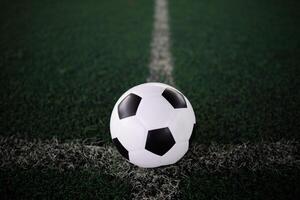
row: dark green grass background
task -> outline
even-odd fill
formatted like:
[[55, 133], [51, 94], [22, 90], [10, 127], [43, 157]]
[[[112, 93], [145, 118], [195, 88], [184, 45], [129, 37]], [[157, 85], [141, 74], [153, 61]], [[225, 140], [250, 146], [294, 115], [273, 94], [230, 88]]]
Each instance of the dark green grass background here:
[[115, 177], [110, 176], [95, 172], [85, 171], [73, 171], [61, 172], [54, 170], [50, 170], [42, 171], [38, 169], [32, 169], [30, 170], [20, 170], [16, 171], [4, 170], [0, 170], [0, 189], [1, 199], [5, 200], [12, 199], [71, 199], [103, 199], [108, 200], [129, 199], [128, 193], [130, 193], [130, 187], [128, 187], [124, 181], [119, 180]]
[[299, 121], [300, 115], [300, 23], [300, 2], [296, 0], [253, 0], [249, 1], [235, 0], [170, 0], [170, 15], [173, 47], [172, 51], [175, 62], [175, 78], [177, 86], [181, 89], [191, 101], [196, 113], [198, 125], [194, 133], [196, 142], [203, 143], [217, 142], [228, 143], [235, 143], [247, 141], [257, 142], [263, 140], [299, 139], [300, 125]]
[[183, 183], [181, 184], [183, 193], [181, 199], [189, 199], [231, 200], [238, 200], [243, 199], [248, 200], [252, 199], [261, 200], [293, 200], [298, 198], [300, 194], [299, 186], [300, 182], [300, 171], [297, 169], [277, 169], [277, 171], [269, 170], [271, 169], [252, 172], [246, 169], [244, 169], [234, 172], [225, 172], [212, 174], [203, 172], [198, 172], [191, 176], [191, 178], [185, 179]]
[[117, 98], [130, 87], [145, 81], [148, 74], [149, 45], [151, 40], [153, 8], [153, 1], [109, 0], [63, 0], [32, 0], [28, 1], [14, 0], [1, 0], [0, 5], [0, 65], [1, 69], [0, 80], [1, 87], [0, 108], [0, 134], [5, 135], [18, 134], [22, 136], [45, 138], [58, 137], [62, 139], [69, 138], [83, 138], [95, 136], [106, 140], [110, 139], [109, 128], [110, 113]]
[[[118, 97], [131, 86], [144, 82], [148, 74], [147, 66], [149, 61], [153, 16], [153, 1], [123, 0], [31, 0], [27, 1], [15, 0], [0, 0], [0, 134], [36, 138], [50, 138], [55, 136], [61, 139], [83, 138], [95, 136], [108, 142], [109, 138], [109, 119], [112, 108]], [[195, 143], [237, 143], [245, 141], [256, 142], [264, 140], [299, 139], [300, 75], [299, 65], [300, 61], [300, 2], [295, 0], [254, 0], [250, 1], [236, 0], [169, 0], [172, 49], [175, 68], [174, 74], [176, 84], [191, 101], [197, 117], [197, 127], [194, 133]], [[61, 172], [50, 170], [29, 169], [31, 170], [0, 170], [0, 196], [9, 199], [55, 198], [74, 199], [122, 199], [129, 196], [131, 189], [128, 184], [99, 172], [77, 171]], [[181, 183], [182, 199], [295, 199], [299, 194], [299, 169], [292, 168], [252, 172], [245, 170], [212, 174], [196, 171]]]

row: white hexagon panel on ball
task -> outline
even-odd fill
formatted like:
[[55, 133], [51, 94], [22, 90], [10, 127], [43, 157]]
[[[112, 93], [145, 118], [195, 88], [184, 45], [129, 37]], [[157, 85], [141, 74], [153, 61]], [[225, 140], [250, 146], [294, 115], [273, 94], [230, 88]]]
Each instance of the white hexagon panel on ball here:
[[110, 126], [111, 136], [118, 151], [130, 162], [140, 167], [150, 168], [173, 164], [182, 158], [188, 150], [189, 142], [193, 129], [195, 122], [196, 124], [195, 115], [192, 106], [186, 97], [175, 88], [165, 84], [159, 83], [146, 83], [134, 87], [130, 89], [122, 95], [115, 105], [111, 115]]

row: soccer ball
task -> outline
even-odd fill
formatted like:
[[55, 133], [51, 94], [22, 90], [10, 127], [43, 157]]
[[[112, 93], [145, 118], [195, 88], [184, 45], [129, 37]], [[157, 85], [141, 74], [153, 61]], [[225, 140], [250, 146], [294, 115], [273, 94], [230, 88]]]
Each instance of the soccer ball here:
[[168, 85], [160, 83], [146, 83], [133, 87], [122, 95], [115, 105], [111, 115], [110, 124], [110, 130], [112, 139], [119, 152], [130, 162], [140, 167], [149, 168], [157, 167], [175, 163], [182, 158], [187, 151], [189, 146], [189, 140], [192, 133], [195, 122], [195, 115], [192, 106], [186, 97], [176, 89]]

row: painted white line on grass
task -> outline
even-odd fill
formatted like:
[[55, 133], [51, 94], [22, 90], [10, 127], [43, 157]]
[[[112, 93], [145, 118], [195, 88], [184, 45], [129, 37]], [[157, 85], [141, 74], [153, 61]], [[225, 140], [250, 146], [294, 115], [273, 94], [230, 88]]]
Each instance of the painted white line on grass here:
[[147, 79], [148, 82], [164, 82], [171, 85], [174, 85], [174, 80], [172, 74], [173, 68], [171, 55], [170, 50], [170, 35], [169, 31], [168, 8], [168, 0], [156, 0], [155, 3], [154, 20], [154, 24], [152, 37], [151, 48], [151, 58], [149, 66], [150, 71], [150, 75]]
[[115, 148], [109, 145], [95, 146], [96, 142], [87, 142], [83, 140], [78, 140], [67, 142], [62, 142], [56, 139], [46, 140], [27, 140], [15, 137], [6, 137], [0, 136], [0, 169], [30, 169], [34, 168], [41, 169], [52, 169], [61, 171], [72, 170], [86, 170], [104, 173], [114, 176], [132, 184], [133, 191], [132, 195], [133, 199], [173, 199], [180, 193], [179, 188], [180, 180], [194, 172], [210, 173], [231, 171], [236, 172], [240, 169], [247, 169], [253, 172], [260, 170], [274, 170], [282, 168], [300, 168], [299, 147], [299, 143], [294, 141], [282, 141], [274, 143], [243, 144], [235, 145], [192, 145], [186, 156], [179, 162], [170, 166], [152, 169], [145, 169], [136, 167], [126, 161], [120, 155]]

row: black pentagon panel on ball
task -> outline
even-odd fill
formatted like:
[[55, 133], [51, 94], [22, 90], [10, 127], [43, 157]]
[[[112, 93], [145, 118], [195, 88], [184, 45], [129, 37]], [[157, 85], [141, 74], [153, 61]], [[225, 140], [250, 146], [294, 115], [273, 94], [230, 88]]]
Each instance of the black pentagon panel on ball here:
[[131, 93], [122, 100], [118, 106], [118, 114], [120, 119], [126, 118], [127, 117], [134, 116], [136, 113], [141, 100], [141, 97], [140, 97], [136, 95]]
[[187, 108], [187, 106], [184, 96], [182, 94], [175, 90], [170, 88], [166, 88], [162, 94], [162, 95], [175, 109], [180, 108]]
[[125, 148], [116, 137], [115, 139], [114, 137], [113, 142], [114, 144], [121, 155], [124, 156], [128, 161], [129, 157], [128, 152]]
[[162, 129], [157, 129], [148, 131], [148, 135], [147, 136], [145, 149], [155, 154], [162, 156], [166, 153], [172, 148], [175, 143], [175, 141], [169, 128], [160, 128]]

